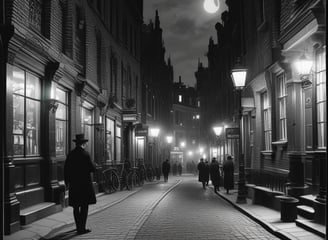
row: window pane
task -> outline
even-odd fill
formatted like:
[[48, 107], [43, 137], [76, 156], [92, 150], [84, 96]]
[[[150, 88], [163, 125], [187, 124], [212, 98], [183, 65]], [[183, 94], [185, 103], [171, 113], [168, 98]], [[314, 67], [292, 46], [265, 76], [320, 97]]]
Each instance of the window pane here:
[[25, 135], [26, 142], [26, 155], [34, 155], [39, 153], [39, 149], [40, 127], [40, 102], [26, 99], [26, 137]]
[[116, 138], [116, 160], [117, 162], [121, 162], [121, 138]]
[[36, 77], [28, 73], [26, 73], [26, 96], [29, 97], [36, 99], [40, 99], [40, 95], [41, 91], [40, 82], [39, 78]]
[[24, 132], [24, 98], [20, 96], [13, 95], [13, 133], [16, 134], [23, 134]]
[[67, 96], [66, 92], [60, 89], [56, 88], [56, 99], [63, 103], [67, 103], [67, 101], [66, 96]]
[[326, 115], [325, 111], [326, 107], [326, 102], [322, 102], [322, 103], [317, 104], [317, 119], [318, 117], [317, 121], [320, 122], [326, 122]]
[[25, 89], [25, 78], [24, 71], [16, 67], [13, 67], [13, 93], [15, 94], [19, 94], [24, 95]]
[[121, 127], [117, 126], [116, 129], [116, 135], [117, 137], [121, 137]]
[[64, 105], [60, 103], [59, 102], [58, 107], [56, 113], [56, 119], [60, 119], [65, 120], [67, 119], [67, 107]]
[[66, 153], [66, 147], [67, 143], [66, 142], [67, 130], [66, 121], [64, 121], [56, 120], [56, 155], [65, 155]]
[[114, 121], [110, 119], [106, 118], [106, 160], [109, 161], [113, 161], [114, 159]]
[[13, 135], [14, 141], [14, 155], [24, 155], [24, 139], [23, 135], [14, 135], [16, 134]]
[[319, 123], [318, 126], [318, 147], [321, 148], [325, 148], [326, 146], [326, 123]]

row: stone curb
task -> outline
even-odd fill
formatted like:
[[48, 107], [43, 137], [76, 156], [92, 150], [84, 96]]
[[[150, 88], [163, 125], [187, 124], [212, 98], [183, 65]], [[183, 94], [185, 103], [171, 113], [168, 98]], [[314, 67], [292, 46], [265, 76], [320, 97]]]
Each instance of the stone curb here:
[[229, 203], [235, 208], [241, 212], [245, 215], [253, 220], [259, 224], [269, 232], [281, 239], [286, 240], [296, 240], [298, 239], [294, 237], [287, 233], [283, 232], [275, 227], [271, 224], [268, 223], [263, 220], [258, 216], [256, 214], [252, 213], [246, 209], [230, 200], [231, 199], [226, 198], [222, 193], [218, 192], [217, 194], [223, 199]]

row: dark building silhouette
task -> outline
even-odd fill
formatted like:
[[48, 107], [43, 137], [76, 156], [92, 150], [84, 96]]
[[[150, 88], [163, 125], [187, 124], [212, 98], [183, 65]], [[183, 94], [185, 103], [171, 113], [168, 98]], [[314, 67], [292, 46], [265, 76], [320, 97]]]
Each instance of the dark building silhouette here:
[[[161, 136], [156, 139], [145, 136], [145, 138], [147, 148], [145, 154], [147, 155], [146, 162], [151, 163], [154, 163], [158, 168], [164, 159], [164, 150], [159, 148], [159, 143], [162, 139], [164, 134], [171, 131], [171, 118], [172, 100], [173, 70], [170, 58], [165, 61], [165, 49], [160, 22], [158, 11], [155, 12], [155, 23], [151, 22], [143, 25], [142, 38], [142, 88], [143, 112], [142, 125], [139, 126], [140, 129], [149, 129], [155, 127], [159, 127]], [[143, 136], [139, 136], [142, 142]]]

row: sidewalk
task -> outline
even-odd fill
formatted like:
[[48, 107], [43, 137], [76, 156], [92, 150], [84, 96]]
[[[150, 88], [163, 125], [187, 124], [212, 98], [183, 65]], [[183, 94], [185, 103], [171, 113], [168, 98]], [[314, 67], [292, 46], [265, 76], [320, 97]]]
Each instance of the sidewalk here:
[[[219, 190], [218, 195], [234, 206], [236, 208], [249, 217], [258, 223], [270, 232], [282, 239], [291, 240], [321, 240], [325, 238], [323, 238], [298, 226], [297, 226], [295, 222], [287, 223], [289, 222], [282, 222], [280, 219], [280, 212], [257, 204], [252, 204], [250, 199], [248, 199], [246, 204], [236, 204], [237, 194], [238, 190], [230, 190], [230, 194], [226, 194], [225, 190], [221, 187], [220, 192]], [[324, 233], [326, 227], [322, 226], [322, 230]], [[302, 218], [298, 216], [299, 220]]]
[[[61, 229], [70, 224], [74, 224], [73, 211], [73, 207], [66, 207], [60, 212], [41, 219], [32, 223], [22, 227], [23, 229], [8, 236], [4, 236], [4, 240], [36, 240], [46, 236], [52, 231]], [[97, 204], [93, 205], [89, 205], [89, 216], [96, 213], [101, 211], [118, 203], [124, 200], [134, 194], [140, 191], [142, 188], [142, 186], [131, 191], [118, 191], [114, 193], [110, 194], [97, 194]], [[155, 184], [159, 181], [153, 181], [155, 182], [145, 183], [146, 184]]]

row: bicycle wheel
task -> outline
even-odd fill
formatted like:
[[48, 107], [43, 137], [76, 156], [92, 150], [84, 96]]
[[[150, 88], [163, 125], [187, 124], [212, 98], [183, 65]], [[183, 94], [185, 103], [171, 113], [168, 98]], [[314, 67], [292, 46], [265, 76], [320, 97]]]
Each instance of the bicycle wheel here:
[[108, 169], [103, 171], [104, 184], [103, 188], [105, 193], [110, 193], [114, 192], [118, 189], [119, 183], [119, 179], [117, 173], [111, 169]]

